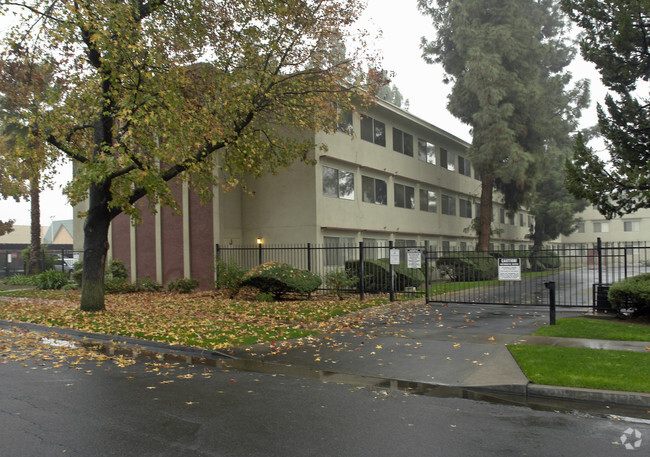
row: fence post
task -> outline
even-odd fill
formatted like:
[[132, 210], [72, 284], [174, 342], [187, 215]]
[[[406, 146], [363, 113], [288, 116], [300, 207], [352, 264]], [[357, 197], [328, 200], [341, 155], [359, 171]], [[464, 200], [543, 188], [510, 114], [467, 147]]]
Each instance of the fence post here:
[[359, 282], [360, 300], [364, 300], [365, 296], [364, 291], [365, 284], [364, 286], [364, 251], [363, 240], [359, 244]]
[[597, 239], [597, 247], [598, 269], [598, 283], [601, 284], [603, 283], [603, 278], [602, 257], [602, 240], [599, 236]]
[[395, 300], [395, 296], [394, 291], [395, 290], [394, 283], [394, 268], [392, 262], [391, 260], [390, 262], [390, 254], [392, 250], [394, 245], [393, 241], [389, 241], [389, 275], [390, 281], [389, 298], [391, 303]]
[[556, 321], [555, 288], [555, 281], [544, 282], [545, 287], [549, 290], [549, 303], [550, 309], [549, 311], [550, 325], [556, 325]]
[[263, 255], [262, 253], [263, 247], [261, 243], [259, 243], [258, 246], [258, 265], [260, 265], [263, 263], [262, 260]]
[[219, 266], [220, 250], [220, 246], [218, 242], [215, 246], [215, 284], [217, 284], [219, 280]]
[[308, 271], [312, 271], [311, 258], [311, 243], [307, 243], [307, 267]]
[[425, 284], [425, 303], [428, 304], [429, 302], [429, 278], [428, 263], [428, 259], [429, 241], [425, 240], [424, 250]]

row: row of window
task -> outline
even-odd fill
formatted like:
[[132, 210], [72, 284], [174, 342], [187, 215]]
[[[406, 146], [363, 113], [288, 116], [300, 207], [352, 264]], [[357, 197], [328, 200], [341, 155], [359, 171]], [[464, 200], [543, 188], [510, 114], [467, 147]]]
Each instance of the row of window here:
[[[437, 154], [435, 145], [423, 139], [417, 139], [417, 146], [418, 157], [421, 161], [435, 165], [440, 165], [441, 167], [451, 171], [457, 171], [466, 176], [471, 177], [471, 162], [466, 158], [444, 148], [440, 147]], [[361, 139], [375, 144], [384, 147], [386, 146], [386, 124], [369, 116], [363, 116], [361, 119]], [[414, 156], [414, 136], [397, 128], [393, 128], [393, 150], [410, 157]], [[351, 133], [351, 117], [345, 117], [345, 121], [340, 123], [339, 128], [343, 132]]]
[[[354, 174], [323, 165], [322, 180], [323, 192], [324, 196], [349, 200], [354, 200]], [[362, 175], [362, 202], [388, 206], [388, 186], [386, 181], [378, 178]], [[474, 214], [479, 214], [479, 204], [474, 209], [471, 200], [441, 193], [440, 198], [441, 213], [454, 216], [457, 214], [457, 199], [458, 201], [458, 216], [466, 218], [472, 218]], [[416, 209], [416, 189], [409, 185], [394, 183], [393, 192], [394, 206], [399, 208]], [[438, 213], [438, 195], [436, 191], [420, 188], [419, 193], [419, 210], [434, 213]]]
[[[596, 233], [609, 233], [609, 222], [605, 221], [592, 222], [593, 232]], [[640, 231], [640, 221], [623, 221], [624, 232], [636, 232]], [[580, 233], [585, 233], [585, 222], [580, 222], [578, 225], [577, 232]]]

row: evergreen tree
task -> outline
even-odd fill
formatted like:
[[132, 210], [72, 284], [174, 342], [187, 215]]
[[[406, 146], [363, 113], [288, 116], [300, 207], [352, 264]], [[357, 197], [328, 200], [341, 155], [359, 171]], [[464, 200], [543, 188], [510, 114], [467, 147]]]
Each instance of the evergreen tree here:
[[572, 122], [580, 100], [584, 99], [584, 84], [575, 92], [565, 92], [571, 78], [564, 70], [575, 55], [563, 40], [564, 23], [555, 0], [418, 0], [420, 11], [432, 17], [437, 36], [434, 41], [423, 40], [423, 56], [429, 63], [441, 63], [446, 73], [445, 82], [453, 84], [447, 107], [451, 113], [472, 127], [473, 139], [469, 154], [481, 177], [481, 208], [478, 227], [479, 240], [477, 249], [484, 251], [489, 248], [493, 193], [497, 189], [504, 193], [506, 207], [511, 210], [526, 202], [535, 186], [539, 158], [545, 155], [548, 140], [555, 134], [556, 122]]
[[606, 98], [604, 107], [598, 106], [599, 127], [612, 160], [602, 160], [588, 147], [583, 137], [577, 138], [573, 160], [567, 163], [568, 187], [576, 197], [588, 199], [603, 214], [608, 218], [633, 212], [642, 208], [650, 208], [650, 100], [647, 96], [647, 83], [650, 78], [650, 51], [648, 38], [650, 34], [650, 0], [617, 0], [602, 2], [583, 0], [562, 0], [562, 6], [572, 20], [584, 31], [580, 43], [583, 57], [595, 64], [601, 75], [603, 83], [612, 91]]

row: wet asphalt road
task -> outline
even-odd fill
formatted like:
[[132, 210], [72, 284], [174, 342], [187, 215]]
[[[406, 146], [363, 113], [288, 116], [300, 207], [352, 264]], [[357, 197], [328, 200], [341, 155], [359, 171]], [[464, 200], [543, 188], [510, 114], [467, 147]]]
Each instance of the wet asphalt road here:
[[519, 406], [501, 405], [454, 398], [438, 398], [274, 375], [182, 365], [148, 366], [142, 362], [126, 367], [119, 367], [109, 362], [91, 362], [57, 368], [27, 361], [0, 363], [0, 456], [90, 456], [385, 456], [544, 456], [599, 457], [648, 455], [650, 450], [650, 423], [608, 417], [535, 410]]

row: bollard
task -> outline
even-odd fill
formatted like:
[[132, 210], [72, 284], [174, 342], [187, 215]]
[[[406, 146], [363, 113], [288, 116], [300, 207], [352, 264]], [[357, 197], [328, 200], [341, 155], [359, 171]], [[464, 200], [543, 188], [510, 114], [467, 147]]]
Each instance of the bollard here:
[[550, 308], [549, 313], [550, 321], [550, 325], [556, 325], [556, 319], [555, 296], [555, 281], [544, 282], [545, 287], [550, 290], [549, 291], [550, 296], [549, 301]]

